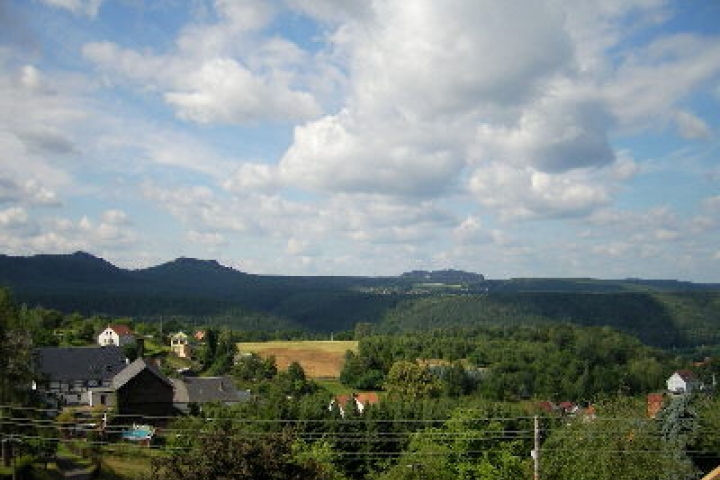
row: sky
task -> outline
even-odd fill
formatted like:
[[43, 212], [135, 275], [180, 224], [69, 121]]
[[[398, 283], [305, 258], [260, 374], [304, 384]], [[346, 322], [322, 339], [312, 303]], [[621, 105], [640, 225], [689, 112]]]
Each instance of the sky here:
[[720, 283], [720, 3], [716, 0], [547, 0], [0, 0], [0, 253], [12, 255], [85, 251], [125, 268], [143, 268], [183, 256], [210, 259], [249, 273], [299, 275], [396, 275], [409, 270], [463, 269], [495, 278], [528, 277], [667, 278]]

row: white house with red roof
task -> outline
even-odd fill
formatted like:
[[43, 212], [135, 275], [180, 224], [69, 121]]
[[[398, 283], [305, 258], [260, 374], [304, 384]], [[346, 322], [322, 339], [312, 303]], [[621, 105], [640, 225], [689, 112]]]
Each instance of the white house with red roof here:
[[365, 409], [370, 405], [373, 405], [379, 403], [379, 395], [375, 392], [362, 392], [360, 393], [353, 393], [349, 395], [339, 395], [332, 399], [328, 408], [331, 412], [334, 408], [338, 408], [341, 417], [345, 418], [345, 410], [351, 401], [355, 401], [355, 407], [358, 413], [362, 414]]
[[111, 324], [98, 335], [98, 344], [101, 346], [106, 346], [111, 345], [122, 346], [135, 343], [136, 339], [135, 335], [127, 325], [119, 324]]
[[669, 392], [677, 394], [687, 393], [691, 393], [702, 388], [702, 383], [692, 371], [688, 370], [678, 370], [669, 377], [667, 381], [667, 388]]

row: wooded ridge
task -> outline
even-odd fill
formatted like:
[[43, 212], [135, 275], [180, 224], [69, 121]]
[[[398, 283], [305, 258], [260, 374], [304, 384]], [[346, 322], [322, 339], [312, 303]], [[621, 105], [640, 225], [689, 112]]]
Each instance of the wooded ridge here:
[[83, 252], [66, 255], [38, 255], [27, 257], [0, 255], [0, 286], [10, 287], [20, 302], [68, 312], [76, 311], [88, 315], [130, 316], [149, 321], [170, 318], [195, 319], [199, 322], [259, 330], [296, 329], [310, 332], [351, 331], [359, 321], [373, 324], [376, 331], [396, 332], [438, 328], [528, 324], [562, 322], [584, 325], [611, 326], [635, 335], [648, 344], [666, 347], [717, 344], [720, 336], [716, 327], [720, 302], [720, 284], [698, 284], [673, 280], [612, 280], [555, 278], [491, 280], [481, 274], [452, 270], [407, 272], [394, 277], [254, 275], [224, 266], [213, 260], [181, 258], [150, 268], [131, 270], [119, 268], [102, 259]]

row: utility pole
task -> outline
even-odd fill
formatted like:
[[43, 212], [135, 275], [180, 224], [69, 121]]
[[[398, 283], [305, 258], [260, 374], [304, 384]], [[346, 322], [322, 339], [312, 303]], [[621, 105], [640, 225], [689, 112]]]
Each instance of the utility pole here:
[[533, 480], [540, 480], [540, 441], [539, 418], [536, 414], [534, 417], [534, 448], [531, 453], [534, 463], [534, 473]]

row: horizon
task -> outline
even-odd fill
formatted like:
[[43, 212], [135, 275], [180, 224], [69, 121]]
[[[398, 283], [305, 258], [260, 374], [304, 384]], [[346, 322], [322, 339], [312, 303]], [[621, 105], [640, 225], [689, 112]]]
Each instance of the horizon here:
[[454, 269], [481, 273], [489, 278], [681, 279], [698, 283], [720, 282], [720, 28], [720, 3], [712, 0], [630, 0], [615, 4], [541, 0], [501, 4], [490, 0], [337, 2], [333, 0], [200, 0], [196, 2], [130, 2], [111, 0], [11, 0], [0, 4], [0, 250], [14, 256], [85, 251], [127, 269], [142, 269], [181, 257], [215, 259], [224, 266], [260, 275], [382, 277], [415, 270]]
[[363, 275], [357, 274], [323, 275], [285, 274], [281, 272], [267, 273], [256, 273], [240, 269], [235, 266], [226, 265], [216, 259], [210, 258], [199, 258], [182, 256], [155, 264], [137, 268], [126, 268], [115, 264], [109, 260], [97, 255], [84, 251], [74, 251], [76, 252], [55, 254], [51, 253], [40, 253], [29, 255], [9, 255], [0, 253], [0, 256], [15, 258], [30, 258], [38, 256], [63, 256], [67, 257], [78, 256], [87, 256], [110, 264], [115, 267], [125, 271], [139, 271], [154, 268], [184, 260], [190, 260], [202, 263], [213, 263], [223, 268], [230, 269], [238, 273], [255, 276], [304, 277], [328, 277], [367, 278], [399, 278], [404, 274], [419, 272], [436, 273], [450, 271], [481, 275], [485, 281], [541, 280], [581, 281], [585, 280], [607, 282], [631, 282], [635, 281], [646, 282], [671, 282], [714, 285], [720, 282], [694, 282], [690, 280], [678, 278], [650, 278], [638, 277], [608, 278], [584, 276], [569, 277], [529, 276], [507, 277], [490, 277], [479, 271], [473, 271], [452, 268], [424, 269], [411, 270], [389, 275]]

